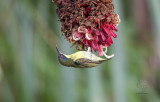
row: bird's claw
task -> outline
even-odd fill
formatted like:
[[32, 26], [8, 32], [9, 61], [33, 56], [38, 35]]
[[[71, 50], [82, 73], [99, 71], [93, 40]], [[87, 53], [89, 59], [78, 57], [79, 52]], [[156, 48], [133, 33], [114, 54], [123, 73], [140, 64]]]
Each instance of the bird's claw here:
[[110, 58], [114, 57], [114, 54], [110, 55], [111, 56], [107, 55], [106, 54], [104, 51], [103, 54], [107, 59], [112, 59]]
[[110, 58], [114, 57], [114, 54], [110, 55], [110, 56], [106, 54], [107, 52], [107, 47], [104, 48], [106, 48], [104, 52], [103, 51], [103, 55], [108, 59], [112, 59]]
[[87, 52], [91, 53], [89, 52], [91, 52], [91, 48], [89, 46]]
[[105, 49], [105, 53], [107, 53], [108, 49], [107, 51], [107, 46]]
[[[114, 57], [114, 54], [110, 55], [110, 56], [106, 54], [108, 50], [107, 51], [107, 47], [105, 47], [105, 51], [103, 51], [103, 55], [108, 59], [110, 59]], [[88, 48], [87, 52], [91, 53], [91, 47], [88, 47]]]

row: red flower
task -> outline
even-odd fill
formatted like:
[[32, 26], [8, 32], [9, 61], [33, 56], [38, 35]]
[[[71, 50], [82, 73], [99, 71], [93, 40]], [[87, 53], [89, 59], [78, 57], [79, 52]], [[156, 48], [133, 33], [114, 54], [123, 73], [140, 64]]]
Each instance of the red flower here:
[[118, 31], [116, 27], [120, 22], [119, 16], [118, 15], [114, 13], [114, 6], [112, 2], [112, 0], [55, 0], [55, 2], [57, 5], [58, 6], [57, 13], [62, 24], [62, 32], [71, 43], [75, 44], [77, 43], [79, 47], [81, 45], [83, 50], [86, 47], [90, 47], [95, 51], [99, 51], [99, 56], [103, 56], [103, 48], [105, 48], [112, 45], [113, 43], [113, 42], [112, 38], [116, 38], [117, 36], [115, 32], [117, 32]]

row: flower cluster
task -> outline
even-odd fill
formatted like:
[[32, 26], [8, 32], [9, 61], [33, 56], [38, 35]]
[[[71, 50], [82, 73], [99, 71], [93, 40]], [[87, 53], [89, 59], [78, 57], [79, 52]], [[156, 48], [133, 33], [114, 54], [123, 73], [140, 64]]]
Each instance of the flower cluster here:
[[103, 56], [103, 48], [105, 48], [109, 46], [114, 43], [113, 42], [112, 37], [115, 38], [118, 36], [115, 33], [117, 30], [116, 26], [120, 23], [120, 20], [118, 15], [114, 13], [114, 5], [112, 2], [112, 0], [54, 0], [55, 4], [57, 5], [57, 9], [56, 11], [59, 17], [59, 19], [61, 23], [61, 29], [62, 33], [70, 43], [75, 44], [77, 44], [77, 49], [81, 49], [80, 48], [84, 50], [86, 47], [90, 47], [95, 51], [99, 51], [99, 56]]

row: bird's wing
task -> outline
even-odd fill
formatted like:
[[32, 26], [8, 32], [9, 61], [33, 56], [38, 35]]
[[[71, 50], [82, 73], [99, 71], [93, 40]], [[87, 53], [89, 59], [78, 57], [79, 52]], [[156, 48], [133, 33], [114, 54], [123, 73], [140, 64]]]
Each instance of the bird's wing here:
[[89, 59], [94, 61], [97, 60], [106, 60], [97, 56], [92, 53], [90, 53], [86, 51], [79, 51], [75, 53], [71, 55], [70, 54], [70, 58], [74, 60], [75, 62], [75, 60], [84, 58], [85, 59]]
[[80, 58], [82, 59], [77, 59], [75, 62], [75, 64], [79, 67], [84, 68], [88, 68], [93, 67], [99, 65], [94, 63], [90, 60], [88, 59], [86, 59]]
[[82, 59], [77, 59], [75, 62], [82, 65], [83, 64], [87, 64], [88, 63], [93, 64], [91, 63], [96, 64], [100, 64], [105, 61], [107, 60], [100, 60], [94, 61], [89, 59], [81, 58]]
[[81, 64], [81, 65], [87, 63], [91, 63], [93, 61], [88, 59], [82, 58], [79, 59], [78, 59], [74, 62]]

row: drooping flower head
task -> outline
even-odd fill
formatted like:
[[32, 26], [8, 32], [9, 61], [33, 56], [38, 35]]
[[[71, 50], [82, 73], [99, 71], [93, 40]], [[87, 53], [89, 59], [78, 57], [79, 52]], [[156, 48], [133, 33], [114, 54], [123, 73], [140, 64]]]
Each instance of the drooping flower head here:
[[114, 33], [118, 31], [117, 30], [116, 26], [120, 23], [120, 20], [118, 15], [114, 13], [114, 5], [112, 2], [112, 0], [54, 0], [54, 1], [57, 6], [58, 7], [56, 11], [59, 17], [59, 19], [61, 23], [61, 30], [63, 35], [65, 35], [65, 36], [69, 42], [73, 44], [77, 44], [77, 48], [78, 50], [81, 45], [83, 50], [84, 49], [87, 47], [91, 47], [94, 51], [99, 51], [99, 56], [103, 56], [103, 48], [105, 48], [112, 45], [113, 43], [112, 37], [115, 38], [118, 36]]

